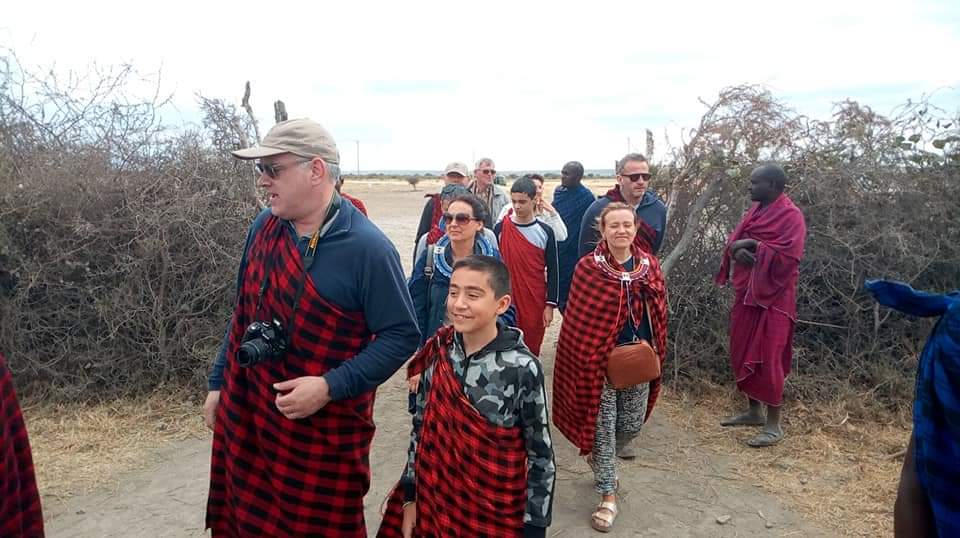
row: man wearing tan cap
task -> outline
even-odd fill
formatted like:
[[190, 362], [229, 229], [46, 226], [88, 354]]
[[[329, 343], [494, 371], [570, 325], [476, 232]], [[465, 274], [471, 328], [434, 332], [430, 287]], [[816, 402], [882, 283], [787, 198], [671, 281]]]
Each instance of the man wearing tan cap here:
[[[442, 212], [439, 193], [429, 194], [423, 196], [428, 199], [423, 209], [417, 231], [414, 243], [419, 242], [422, 236], [430, 232], [432, 228], [437, 227]], [[443, 175], [444, 186], [451, 185], [462, 185], [466, 187], [469, 180], [469, 173], [466, 165], [459, 162], [452, 162], [446, 166]]]
[[396, 249], [381, 231], [336, 193], [339, 156], [334, 140], [321, 125], [305, 118], [277, 123], [257, 147], [232, 152], [239, 159], [258, 160], [259, 184], [269, 194], [270, 208], [259, 215], [250, 228], [241, 259], [234, 313], [208, 382], [210, 391], [203, 414], [214, 435], [206, 526], [215, 535], [366, 537], [362, 502], [370, 483], [369, 451], [375, 427], [372, 420], [374, 392], [418, 347], [419, 332]]

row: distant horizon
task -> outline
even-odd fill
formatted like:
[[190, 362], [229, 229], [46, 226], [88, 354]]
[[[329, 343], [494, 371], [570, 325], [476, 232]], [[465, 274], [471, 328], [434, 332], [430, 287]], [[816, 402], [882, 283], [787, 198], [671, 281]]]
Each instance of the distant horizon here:
[[[360, 169], [359, 175], [413, 175], [417, 174], [424, 175], [428, 174], [438, 176], [443, 176], [443, 170], [438, 169], [434, 170], [426, 169], [398, 169], [364, 170]], [[536, 169], [506, 170], [502, 170], [498, 171], [498, 175], [506, 176], [536, 173], [543, 175], [550, 174], [560, 175], [560, 168], [550, 170]], [[590, 175], [610, 177], [614, 175], [614, 168], [607, 169], [585, 169], [584, 176]], [[357, 170], [344, 170], [341, 164], [341, 174], [347, 176], [354, 176], [358, 175]]]

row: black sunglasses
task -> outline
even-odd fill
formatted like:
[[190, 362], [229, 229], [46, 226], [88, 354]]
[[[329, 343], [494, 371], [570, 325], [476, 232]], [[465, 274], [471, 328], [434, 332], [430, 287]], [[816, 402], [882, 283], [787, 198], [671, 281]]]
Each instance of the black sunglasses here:
[[449, 224], [455, 222], [459, 225], [464, 225], [473, 220], [479, 220], [471, 215], [464, 213], [451, 214], [449, 213], [445, 213], [441, 216], [445, 224]]
[[483, 169], [479, 170], [480, 173], [485, 174], [495, 175], [496, 174], [496, 170], [494, 169]]
[[278, 164], [269, 164], [261, 162], [257, 162], [255, 165], [256, 170], [261, 174], [265, 174], [272, 179], [276, 179], [281, 171], [295, 165], [297, 165], [312, 161], [312, 159], [301, 159], [290, 163]]
[[648, 181], [652, 177], [652, 173], [635, 173], [633, 174], [619, 174], [623, 177], [629, 178], [631, 182], [636, 182], [642, 178], [644, 181]]

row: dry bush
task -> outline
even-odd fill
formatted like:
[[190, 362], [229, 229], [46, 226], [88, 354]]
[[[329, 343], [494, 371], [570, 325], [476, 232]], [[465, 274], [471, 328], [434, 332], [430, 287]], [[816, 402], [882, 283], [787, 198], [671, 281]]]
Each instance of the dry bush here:
[[52, 74], [37, 77], [25, 72], [12, 58], [6, 58], [0, 84], [0, 319], [0, 345], [7, 353], [25, 393], [60, 399], [78, 399], [137, 393], [166, 384], [202, 386], [202, 377], [217, 347], [228, 318], [239, 248], [257, 207], [247, 184], [238, 180], [245, 172], [221, 151], [228, 139], [211, 123], [202, 131], [170, 133], [158, 121], [163, 100], [136, 101], [125, 92], [135, 72], [127, 68], [61, 81]]
[[736, 87], [724, 91], [657, 177], [658, 187], [666, 194], [670, 211], [664, 266], [669, 270], [673, 380], [690, 389], [705, 381], [728, 383], [727, 320], [732, 292], [718, 290], [712, 282], [726, 237], [749, 204], [747, 189], [751, 167], [769, 159], [782, 162], [793, 181], [788, 192], [806, 216], [808, 233], [798, 292], [799, 321], [794, 342], [795, 374], [788, 383], [788, 396], [814, 401], [847, 399], [853, 412], [866, 413], [879, 407], [898, 410], [911, 403], [916, 356], [931, 324], [878, 308], [862, 287], [865, 278], [896, 278], [924, 289], [946, 291], [960, 284], [960, 158], [958, 119], [925, 103], [909, 103], [891, 120], [853, 102], [840, 103], [831, 121], [817, 122], [796, 114], [760, 87]]

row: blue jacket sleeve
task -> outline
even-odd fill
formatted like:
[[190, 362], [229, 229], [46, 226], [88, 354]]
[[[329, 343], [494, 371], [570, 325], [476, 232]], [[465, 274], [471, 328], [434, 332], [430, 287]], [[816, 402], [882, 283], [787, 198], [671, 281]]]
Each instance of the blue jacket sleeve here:
[[421, 334], [420, 344], [422, 344], [426, 339], [427, 320], [429, 312], [429, 279], [425, 274], [426, 256], [433, 255], [429, 246], [417, 259], [410, 279], [407, 285], [412, 301], [418, 328]]
[[596, 220], [602, 209], [602, 205], [598, 203], [599, 199], [589, 206], [582, 219], [579, 235], [579, 245], [577, 255], [578, 259], [589, 253], [595, 248], [599, 238], [599, 233], [595, 227]]
[[949, 296], [929, 293], [915, 290], [910, 286], [901, 282], [886, 280], [865, 280], [865, 286], [880, 304], [907, 314], [920, 317], [942, 316], [951, 303]]
[[364, 315], [368, 328], [376, 337], [357, 356], [325, 374], [332, 400], [350, 399], [372, 390], [384, 382], [404, 364], [417, 349], [420, 337], [411, 299], [404, 280], [399, 255], [395, 247], [384, 237], [382, 245], [366, 245], [356, 275], [358, 289]]
[[[226, 351], [229, 344], [230, 334], [234, 321], [234, 315], [228, 321], [220, 348], [208, 376], [208, 391], [217, 391], [221, 389], [223, 381], [223, 372], [226, 362]], [[260, 213], [251, 225], [246, 238], [243, 251], [240, 260], [236, 284], [236, 294], [238, 294], [241, 287], [247, 263], [247, 255], [257, 230], [259, 230], [270, 211], [271, 210], [267, 209]], [[235, 296], [234, 304], [236, 304], [236, 295]]]

